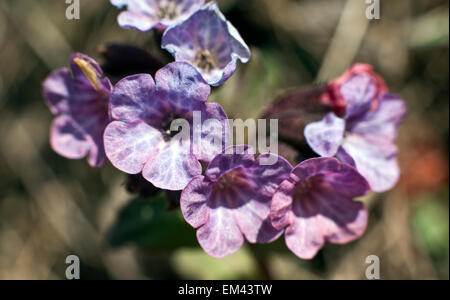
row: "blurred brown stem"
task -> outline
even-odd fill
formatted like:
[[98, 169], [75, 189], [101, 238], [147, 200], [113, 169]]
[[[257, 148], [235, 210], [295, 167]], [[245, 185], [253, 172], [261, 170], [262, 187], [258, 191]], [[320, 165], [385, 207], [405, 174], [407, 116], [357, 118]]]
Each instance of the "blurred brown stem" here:
[[273, 280], [268, 263], [266, 255], [262, 255], [262, 254], [258, 252], [254, 245], [250, 245], [250, 250], [257, 264], [260, 271], [260, 275], [262, 280]]

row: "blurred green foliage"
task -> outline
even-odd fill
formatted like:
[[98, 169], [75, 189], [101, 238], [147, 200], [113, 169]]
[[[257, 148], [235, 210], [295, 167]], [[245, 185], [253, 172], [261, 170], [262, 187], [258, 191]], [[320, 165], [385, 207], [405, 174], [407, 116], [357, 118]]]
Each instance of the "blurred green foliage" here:
[[420, 244], [423, 245], [425, 251], [429, 253], [437, 268], [443, 277], [448, 277], [449, 251], [449, 202], [444, 200], [449, 198], [449, 190], [446, 189], [427, 199], [418, 200], [421, 202], [415, 210], [413, 221], [413, 227]]
[[130, 201], [130, 203], [119, 212], [117, 219], [110, 232], [109, 239], [111, 246], [118, 247], [132, 243], [144, 249], [149, 249], [154, 252], [171, 252], [176, 250], [181, 247], [196, 247], [197, 245], [195, 234], [195, 230], [186, 223], [181, 214], [180, 210], [170, 211], [167, 210], [167, 201], [163, 193], [150, 199], [135, 199]]

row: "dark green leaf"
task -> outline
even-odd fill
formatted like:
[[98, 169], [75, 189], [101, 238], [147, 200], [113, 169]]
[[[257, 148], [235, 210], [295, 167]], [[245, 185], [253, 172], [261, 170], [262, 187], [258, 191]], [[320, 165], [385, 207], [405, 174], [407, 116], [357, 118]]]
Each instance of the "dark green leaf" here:
[[163, 193], [151, 199], [137, 199], [133, 200], [120, 212], [117, 220], [110, 231], [109, 238], [109, 243], [114, 247], [119, 247], [128, 244], [134, 244], [142, 248], [153, 251], [172, 251], [182, 247], [194, 247], [198, 245], [195, 235], [195, 230], [188, 224], [184, 220], [179, 210], [175, 211], [167, 211], [167, 202]]

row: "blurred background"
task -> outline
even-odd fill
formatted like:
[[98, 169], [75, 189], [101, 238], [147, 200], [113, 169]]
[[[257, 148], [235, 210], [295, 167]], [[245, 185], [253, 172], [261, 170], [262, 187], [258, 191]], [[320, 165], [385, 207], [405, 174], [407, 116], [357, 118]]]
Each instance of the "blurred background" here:
[[52, 70], [66, 66], [71, 53], [77, 50], [100, 60], [101, 45], [113, 42], [141, 47], [162, 60], [168, 56], [158, 49], [155, 34], [120, 29], [116, 22], [118, 12], [107, 0], [81, 1], [81, 20], [67, 20], [65, 16], [67, 6], [63, 0], [0, 0], [0, 279], [65, 279], [66, 257], [74, 254], [81, 258], [81, 279], [365, 279], [366, 257], [373, 254], [381, 258], [381, 279], [449, 279], [449, 193], [448, 189], [449, 85], [449, 2], [445, 0], [381, 0], [381, 19], [369, 21], [365, 16], [366, 4], [361, 0], [219, 0], [220, 7], [252, 48], [253, 57], [249, 64], [239, 66], [237, 72], [223, 87], [214, 90], [211, 100], [221, 103], [230, 116], [242, 118], [258, 117], [271, 102], [285, 90], [330, 80], [338, 76], [355, 62], [369, 62], [386, 80], [391, 90], [405, 98], [410, 112], [401, 129], [399, 138], [402, 179], [394, 190], [385, 194], [374, 194], [364, 199], [370, 210], [369, 228], [359, 241], [343, 246], [327, 245], [313, 261], [302, 261], [286, 250], [283, 238], [269, 246], [245, 246], [238, 253], [221, 260], [208, 257], [197, 245], [194, 230], [184, 223], [178, 211], [167, 212], [163, 193], [151, 199], [139, 199], [125, 190], [126, 177], [109, 164], [99, 169], [90, 169], [85, 160], [71, 161], [58, 156], [50, 148], [48, 140], [52, 117], [41, 95], [41, 83]]

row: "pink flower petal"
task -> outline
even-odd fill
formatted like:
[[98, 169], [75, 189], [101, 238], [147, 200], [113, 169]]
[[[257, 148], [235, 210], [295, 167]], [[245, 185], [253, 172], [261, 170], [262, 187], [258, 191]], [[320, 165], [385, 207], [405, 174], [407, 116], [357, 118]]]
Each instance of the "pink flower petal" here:
[[90, 146], [91, 144], [85, 133], [83, 129], [73, 121], [70, 117], [66, 116], [61, 116], [56, 118], [53, 122], [51, 126], [50, 138], [50, 142], [52, 149], [60, 155], [70, 159], [80, 159], [85, 157], [89, 152]]
[[334, 113], [329, 113], [323, 120], [318, 122], [312, 123], [306, 126], [304, 133], [306, 139], [309, 145], [315, 152], [324, 157], [333, 157], [337, 152], [339, 148], [342, 144], [344, 138], [345, 128], [345, 120], [337, 117]]
[[143, 177], [154, 185], [162, 189], [173, 190], [175, 191], [184, 189], [192, 179], [201, 174], [202, 168], [196, 157], [191, 153], [189, 145], [185, 145], [177, 141], [170, 141], [160, 148], [157, 154], [148, 161], [143, 170]]
[[108, 125], [105, 131], [104, 138], [105, 148], [106, 154], [113, 165], [120, 170], [129, 174], [137, 174], [141, 172], [147, 162], [158, 153], [158, 149], [164, 144], [163, 136], [160, 132], [144, 122], [139, 121], [131, 123], [127, 123], [118, 121], [115, 121]]
[[400, 174], [400, 170], [397, 161], [397, 157], [398, 149], [393, 143], [375, 143], [365, 138], [355, 134], [348, 134], [344, 141], [343, 148], [346, 154], [352, 158], [358, 171], [363, 175], [370, 184], [373, 191], [378, 192], [384, 192], [393, 188], [399, 180]]
[[156, 125], [159, 124], [164, 116], [165, 110], [162, 103], [156, 98], [155, 82], [151, 76], [147, 74], [139, 74], [124, 78], [116, 84], [110, 97], [111, 111], [112, 117], [117, 120], [126, 120], [130, 122], [138, 120], [146, 121], [148, 123]]
[[241, 248], [244, 242], [244, 238], [238, 226], [234, 221], [233, 211], [227, 209], [219, 206], [209, 211], [209, 215], [208, 222], [197, 231], [197, 237], [200, 244], [206, 253], [215, 258], [221, 258], [232, 254]]

